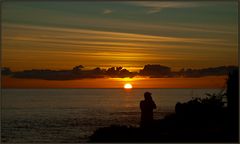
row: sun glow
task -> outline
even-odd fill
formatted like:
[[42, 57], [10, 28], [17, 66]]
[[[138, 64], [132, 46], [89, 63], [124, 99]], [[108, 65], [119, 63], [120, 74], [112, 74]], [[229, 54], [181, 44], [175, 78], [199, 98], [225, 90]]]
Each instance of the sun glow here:
[[128, 83], [124, 85], [124, 89], [132, 89], [133, 88], [131, 84], [129, 83]]

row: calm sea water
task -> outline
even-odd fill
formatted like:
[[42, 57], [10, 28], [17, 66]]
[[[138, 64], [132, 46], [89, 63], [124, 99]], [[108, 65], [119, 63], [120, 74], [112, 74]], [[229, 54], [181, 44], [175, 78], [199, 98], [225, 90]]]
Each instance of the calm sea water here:
[[160, 119], [170, 112], [173, 112], [176, 102], [184, 102], [189, 100], [193, 97], [205, 97], [205, 93], [209, 93], [218, 92], [218, 89], [134, 89], [130, 91], [126, 91], [122, 89], [2, 89], [1, 123], [2, 141], [7, 142], [21, 142], [25, 143], [30, 142], [69, 142], [73, 143], [78, 142], [83, 142], [87, 141], [89, 136], [98, 128], [108, 126], [112, 124], [138, 126], [140, 121], [140, 114], [139, 103], [142, 98], [143, 100], [143, 93], [147, 91], [151, 92], [154, 100], [157, 106], [157, 110], [155, 110], [154, 117], [156, 119]]

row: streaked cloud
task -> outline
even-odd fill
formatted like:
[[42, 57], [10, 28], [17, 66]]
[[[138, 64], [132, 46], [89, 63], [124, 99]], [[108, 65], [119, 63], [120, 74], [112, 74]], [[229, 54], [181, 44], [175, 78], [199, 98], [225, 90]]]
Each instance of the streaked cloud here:
[[103, 12], [103, 14], [111, 14], [113, 11], [110, 9], [104, 9]]
[[[203, 43], [216, 45], [220, 44], [224, 44], [224, 39], [199, 38], [183, 37], [173, 37], [159, 36], [143, 34], [128, 33], [120, 32], [104, 31], [87, 29], [73, 28], [50, 27], [48, 27], [40, 26], [22, 25], [6, 24], [5, 23], [4, 28], [9, 30], [13, 32], [15, 32], [11, 30], [17, 29], [23, 32], [27, 29], [30, 33], [27, 38], [22, 36], [20, 37], [13, 36], [15, 37], [12, 39], [19, 40], [37, 40], [33, 37], [36, 36], [40, 39], [45, 37], [48, 35], [38, 36], [35, 32], [35, 35], [31, 35], [31, 32], [37, 31], [41, 32], [42, 31], [49, 33], [51, 32], [57, 36], [53, 37], [49, 37], [45, 38], [45, 40], [50, 41], [51, 40], [49, 38], [56, 40], [55, 38], [61, 39], [59, 40], [63, 42], [67, 40], [70, 42], [77, 41], [78, 41], [82, 44], [86, 43], [87, 45], [89, 42], [94, 44], [95, 43], [87, 40], [92, 39], [94, 39], [97, 44], [105, 43], [108, 39], [114, 46], [115, 44], [120, 45], [124, 45], [124, 43], [118, 43], [113, 41], [117, 41], [122, 42], [124, 41], [128, 46], [135, 45], [134, 42], [169, 42], [190, 43]], [[79, 41], [84, 40], [82, 43]], [[7, 34], [5, 38], [9, 38], [7, 36]], [[65, 35], [68, 34], [70, 35]], [[98, 39], [99, 41], [96, 40]]]
[[150, 2], [134, 2], [134, 4], [147, 8], [147, 13], [151, 14], [153, 13], [157, 13], [161, 11], [162, 9], [173, 8], [187, 8], [196, 7], [200, 6], [200, 4], [195, 2], [160, 2], [152, 1]]
[[[12, 67], [12, 64], [19, 68], [32, 68], [36, 67], [52, 66], [47, 68], [57, 69], [55, 67], [68, 68], [80, 63], [88, 67], [109, 65], [114, 66], [133, 67], [138, 67], [150, 63], [163, 63], [172, 66], [176, 66], [180, 67], [181, 63], [194, 66], [193, 62], [199, 61], [200, 64], [203, 61], [217, 61], [221, 63], [231, 63], [232, 59], [238, 58], [233, 55], [237, 50], [237, 45], [228, 42], [227, 40], [215, 38], [214, 39], [204, 38], [178, 37], [171, 37], [150, 35], [144, 34], [128, 33], [109, 31], [75, 28], [37, 26], [27, 25], [9, 24], [3, 23], [3, 64]], [[64, 62], [60, 60], [64, 58]], [[42, 63], [39, 62], [40, 59]]]

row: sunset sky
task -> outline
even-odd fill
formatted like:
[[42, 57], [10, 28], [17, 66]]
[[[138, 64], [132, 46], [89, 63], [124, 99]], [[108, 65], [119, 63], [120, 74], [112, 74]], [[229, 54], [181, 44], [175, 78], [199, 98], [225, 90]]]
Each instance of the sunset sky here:
[[161, 64], [169, 66], [175, 69], [190, 67], [191, 68], [199, 68], [224, 65], [237, 65], [237, 2], [159, 2], [146, 2], [142, 1], [122, 2], [113, 1], [101, 2], [21, 2], [5, 1], [2, 6], [3, 40], [2, 50], [3, 62], [3, 66], [9, 67], [13, 70], [19, 70], [36, 68], [63, 69], [70, 69], [75, 66], [80, 64], [88, 68], [101, 67], [122, 66], [132, 71], [137, 71], [146, 64]]
[[161, 2], [153, 1], [149, 2], [141, 1], [127, 1], [121, 2], [117, 1], [87, 2], [63, 1], [47, 2], [18, 2], [4, 1], [2, 7], [2, 66], [11, 68], [12, 71], [31, 69], [71, 69], [75, 66], [81, 64], [87, 69], [98, 67], [107, 68], [114, 66], [121, 66], [131, 71], [137, 71], [147, 64], [158, 64], [170, 66], [174, 70], [178, 70], [182, 68], [202, 68], [227, 65], [237, 65], [238, 55], [237, 31], [238, 31], [237, 1], [221, 2]]

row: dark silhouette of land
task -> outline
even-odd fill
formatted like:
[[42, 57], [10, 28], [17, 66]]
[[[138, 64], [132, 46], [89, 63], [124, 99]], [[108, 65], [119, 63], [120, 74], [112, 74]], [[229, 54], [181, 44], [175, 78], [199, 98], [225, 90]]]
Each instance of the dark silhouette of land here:
[[[175, 107], [175, 113], [168, 115], [164, 119], [156, 120], [150, 125], [146, 127], [131, 127], [127, 126], [113, 125], [109, 127], [101, 128], [97, 129], [94, 134], [90, 138], [90, 142], [235, 142], [235, 143], [239, 142], [239, 126], [238, 122], [239, 118], [239, 77], [238, 69], [229, 72], [227, 83], [226, 92], [222, 91], [218, 93], [211, 94], [207, 94], [207, 98], [195, 98], [185, 103], [177, 103]], [[228, 101], [223, 101], [225, 97]]]
[[213, 67], [201, 69], [182, 69], [178, 71], [172, 71], [170, 67], [161, 65], [153, 65], [147, 64], [149, 65], [145, 65], [143, 69], [142, 69], [138, 72], [131, 72], [128, 70], [121, 67], [113, 67], [106, 69], [102, 69], [98, 67], [90, 70], [86, 70], [85, 71], [84, 66], [80, 65], [76, 66], [69, 70], [58, 70], [40, 69], [36, 69], [19, 71], [15, 72], [11, 71], [11, 69], [6, 67], [1, 68], [1, 74], [3, 75], [10, 76], [16, 78], [40, 79], [49, 80], [70, 80], [88, 78], [105, 78], [103, 77], [120, 78], [129, 77], [131, 78], [135, 76], [147, 76], [152, 78], [175, 77], [193, 77], [214, 76], [227, 75], [229, 70], [230, 71], [237, 69], [239, 68], [235, 66], [225, 66]]

